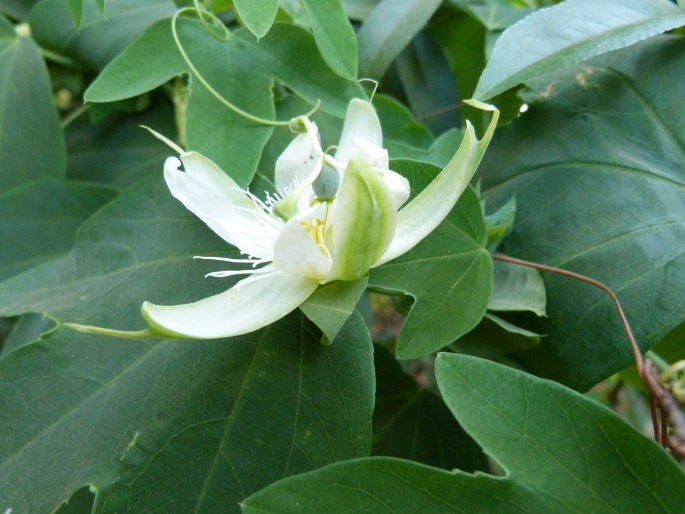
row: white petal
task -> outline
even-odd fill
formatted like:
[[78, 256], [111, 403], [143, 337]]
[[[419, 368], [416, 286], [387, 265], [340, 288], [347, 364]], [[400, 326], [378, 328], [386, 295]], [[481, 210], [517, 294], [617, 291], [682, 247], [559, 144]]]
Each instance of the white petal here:
[[268, 325], [290, 313], [309, 297], [318, 285], [318, 281], [278, 271], [274, 268], [273, 272], [249, 277], [227, 291], [193, 303], [171, 306], [160, 306], [145, 302], [142, 307], [142, 314], [152, 329], [164, 336], [205, 339], [230, 337], [248, 333]]
[[362, 159], [368, 166], [376, 168], [388, 169], [389, 165], [389, 157], [387, 149], [360, 139], [356, 138], [352, 142], [352, 147], [349, 158], [352, 159]]
[[[275, 162], [275, 183], [277, 191], [285, 198], [295, 186], [307, 180], [316, 172], [320, 171], [323, 161], [323, 151], [320, 144], [320, 138], [316, 124], [306, 121], [307, 132], [296, 136]], [[310, 184], [316, 176], [311, 178]]]
[[389, 169], [382, 170], [382, 180], [390, 192], [392, 197], [395, 210], [399, 210], [402, 205], [406, 202], [410, 195], [410, 185], [408, 180], [401, 175]]
[[322, 250], [301, 223], [303, 219], [312, 217], [325, 218], [325, 204], [319, 204], [311, 208], [299, 213], [288, 220], [274, 246], [273, 264], [281, 270], [319, 280], [323, 280], [327, 275], [331, 266], [331, 260]]
[[245, 253], [260, 258], [271, 258], [273, 244], [280, 233], [281, 221], [267, 214], [255, 204], [235, 182], [210, 160], [194, 151], [180, 155], [185, 171], [178, 170], [180, 163], [174, 156], [166, 160], [164, 168], [165, 180], [172, 194], [222, 238]]
[[[382, 132], [380, 122], [375, 110], [368, 101], [357, 99], [353, 99], [348, 106], [341, 137], [334, 158], [346, 164], [354, 154], [358, 144], [354, 140], [364, 141], [368, 144], [373, 145], [382, 149]], [[376, 166], [378, 167], [388, 167], [387, 166]]]
[[492, 113], [491, 121], [482, 139], [478, 140], [472, 125], [468, 121], [465, 135], [455, 155], [435, 179], [416, 197], [412, 201], [399, 211], [395, 236], [382, 258], [373, 266], [378, 266], [395, 258], [410, 250], [438, 226], [447, 216], [467, 186], [478, 166], [495, 130], [500, 113], [494, 106], [474, 101], [465, 102]]
[[383, 182], [382, 173], [369, 167], [361, 160], [351, 160], [348, 165], [333, 207], [333, 263], [327, 281], [340, 280], [356, 280], [367, 274], [370, 268], [384, 253], [390, 244], [395, 231], [397, 212], [394, 207], [392, 194]]

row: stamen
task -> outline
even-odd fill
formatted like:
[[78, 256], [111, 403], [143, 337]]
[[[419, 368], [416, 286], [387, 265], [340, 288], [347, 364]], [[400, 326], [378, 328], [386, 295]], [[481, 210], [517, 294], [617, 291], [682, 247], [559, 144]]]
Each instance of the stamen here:
[[231, 276], [242, 275], [253, 275], [267, 273], [272, 271], [272, 268], [268, 267], [264, 267], [259, 269], [247, 270], [230, 270], [213, 272], [205, 274], [205, 278], [210, 277], [223, 278]]
[[330, 253], [330, 252], [326, 246], [325, 243], [321, 243], [317, 245], [325, 256], [330, 259], [332, 258], [332, 255]]
[[222, 257], [200, 256], [194, 256], [193, 259], [213, 260], [225, 262], [237, 263], [242, 264], [251, 264], [254, 268], [258, 265], [266, 262], [270, 262], [270, 259], [256, 259], [252, 256], [248, 256], [248, 258], [226, 258]]
[[269, 267], [261, 268], [265, 271], [263, 273], [255, 274], [246, 279], [240, 281], [233, 286], [234, 289], [237, 290], [241, 288], [246, 282], [252, 282], [263, 279], [268, 277], [269, 272], [273, 272], [273, 267]]

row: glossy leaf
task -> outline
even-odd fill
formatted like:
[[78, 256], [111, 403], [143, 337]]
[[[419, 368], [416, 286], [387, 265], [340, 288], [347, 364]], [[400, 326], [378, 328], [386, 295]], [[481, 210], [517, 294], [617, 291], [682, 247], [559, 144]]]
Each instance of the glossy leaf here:
[[366, 19], [358, 33], [359, 59], [359, 72], [361, 76], [381, 79], [392, 62], [426, 23], [441, 4], [440, 0], [381, 0]]
[[301, 0], [310, 19], [315, 40], [323, 58], [333, 71], [347, 80], [357, 80], [357, 40], [341, 4], [341, 0]]
[[557, 5], [537, 11], [505, 31], [494, 46], [492, 54], [476, 88], [474, 98], [486, 100], [516, 85], [612, 50], [631, 45], [651, 36], [685, 25], [685, 12], [667, 0], [568, 0]]
[[[477, 196], [469, 187], [462, 196], [445, 221], [418, 245], [403, 255], [371, 271], [369, 285], [405, 293], [415, 297], [415, 302], [397, 340], [397, 355], [401, 358], [418, 357], [439, 349], [471, 330], [481, 319], [485, 311], [492, 287], [492, 264], [489, 254], [484, 247], [485, 230], [482, 211]], [[408, 178], [414, 192], [422, 189], [440, 170], [431, 165], [409, 161], [393, 161], [391, 167]]]
[[[387, 458], [358, 459], [328, 466], [322, 469], [280, 481], [249, 497], [243, 504], [243, 513], [347, 512], [364, 513], [387, 511], [402, 513], [426, 512], [437, 513], [469, 512], [564, 513], [591, 512], [681, 512], [685, 503], [685, 474], [663, 449], [637, 432], [611, 411], [564, 387], [488, 361], [466, 356], [441, 354], [436, 361], [436, 374], [445, 401], [464, 427], [507, 472], [503, 478], [482, 474], [451, 473], [411, 462]], [[606, 479], [606, 470], [611, 470], [611, 480]], [[498, 377], [494, 386], [492, 376]]]
[[136, 0], [107, 0], [106, 16], [92, 0], [86, 0], [83, 6], [83, 14], [80, 27], [76, 28], [72, 20], [67, 3], [63, 0], [42, 0], [32, 9], [29, 20], [33, 36], [40, 45], [56, 53], [70, 58], [91, 69], [101, 69], [119, 53], [123, 50], [149, 26], [158, 20], [172, 16], [176, 10], [173, 0], [147, 0], [143, 2]]
[[50, 81], [45, 64], [36, 45], [31, 38], [20, 36], [15, 38], [0, 38], [0, 106], [0, 153], [2, 160], [0, 171], [3, 192], [9, 191], [14, 187], [36, 179], [65, 176], [66, 158], [64, 137], [56, 111], [53, 105]]
[[[50, 512], [85, 483], [96, 490], [96, 510], [109, 512], [134, 511], [237, 511], [239, 500], [274, 480], [343, 459], [367, 455], [370, 447], [370, 422], [373, 403], [372, 348], [365, 325], [358, 314], [351, 318], [332, 346], [320, 345], [321, 332], [300, 314], [295, 313], [267, 328], [238, 338], [210, 341], [117, 339], [77, 333], [62, 328], [43, 341], [18, 346], [0, 358], [0, 407], [4, 413], [0, 421], [0, 511]], [[138, 311], [142, 300], [187, 301], [226, 287], [226, 281], [201, 278], [209, 266], [191, 257], [227, 252], [226, 245], [170, 196], [160, 176], [128, 190], [84, 225], [72, 253], [0, 284], [3, 314], [44, 310], [61, 319], [124, 328], [143, 324]]]
[[[685, 119], [681, 111], [672, 107], [682, 96], [680, 78], [685, 71], [685, 41], [678, 36], [654, 39], [539, 82], [525, 95], [530, 108], [524, 117], [497, 133], [481, 165], [484, 191], [489, 205], [500, 205], [517, 195], [517, 219], [512, 234], [505, 239], [499, 251], [530, 260], [568, 269], [602, 281], [616, 292], [643, 350], [650, 348], [685, 319], [685, 274], [684, 175]], [[632, 363], [633, 357], [613, 304], [603, 292], [576, 280], [548, 273], [544, 274], [551, 322], [549, 336], [537, 350], [518, 356], [528, 369], [582, 390]]]
[[279, 0], [261, 0], [257, 1], [251, 0], [234, 0], [234, 6], [245, 26], [258, 38], [264, 37], [273, 24], [278, 10]]

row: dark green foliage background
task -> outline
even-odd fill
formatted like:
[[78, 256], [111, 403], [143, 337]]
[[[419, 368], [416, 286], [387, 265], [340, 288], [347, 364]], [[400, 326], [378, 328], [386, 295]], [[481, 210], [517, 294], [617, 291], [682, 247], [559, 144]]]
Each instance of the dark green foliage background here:
[[[266, 119], [287, 120], [322, 102], [312, 119], [320, 126], [323, 148], [337, 143], [348, 100], [372, 96], [361, 76], [381, 81], [374, 99], [394, 169], [409, 179], [414, 197], [447, 164], [462, 140], [463, 121], [470, 118], [481, 136], [491, 116], [471, 107], [451, 108], [471, 95], [495, 103], [504, 114], [475, 181], [439, 227], [405, 255], [371, 270], [367, 282], [324, 287], [303, 308], [252, 334], [222, 340], [118, 339], [67, 331], [59, 323], [71, 321], [134, 331], [145, 327], [139, 311], [142, 301], [170, 304], [194, 301], [229, 288], [234, 279], [202, 278], [216, 263], [191, 259], [196, 255], [239, 255], [170, 195], [161, 174], [164, 159], [174, 152], [139, 127], [143, 124], [212, 158], [241, 185], [259, 196], [273, 189], [273, 163], [293, 137], [287, 128], [256, 124], [223, 106], [190, 71], [173, 41], [170, 20], [181, 3], [168, 0], [0, 0], [0, 512], [284, 512], [684, 512], [685, 474], [666, 452], [603, 406], [573, 390], [584, 391], [632, 363], [629, 347], [609, 299], [588, 285], [544, 273], [548, 317], [488, 310], [494, 298], [505, 298], [518, 310], [538, 309], [543, 290], [535, 279], [525, 289], [492, 274], [487, 215], [516, 198], [513, 228], [497, 251], [583, 273], [609, 284], [618, 294], [643, 350], [655, 347], [666, 360], [683, 358], [685, 113], [681, 107], [685, 46], [682, 36], [658, 34], [685, 24], [683, 10], [668, 0], [567, 0], [544, 12], [532, 2], [526, 10], [499, 0], [383, 0], [276, 2], [209, 2], [233, 31], [226, 42], [213, 37], [193, 14], [178, 19], [179, 38], [195, 66], [219, 93], [239, 108]], [[371, 341], [380, 308], [362, 290], [394, 294], [394, 334]], [[563, 30], [574, 19], [573, 34]]]

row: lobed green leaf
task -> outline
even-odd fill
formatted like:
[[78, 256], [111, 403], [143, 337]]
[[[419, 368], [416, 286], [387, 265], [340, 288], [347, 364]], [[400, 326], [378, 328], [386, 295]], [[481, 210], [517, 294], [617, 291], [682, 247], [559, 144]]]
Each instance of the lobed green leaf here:
[[[485, 230], [482, 211], [478, 198], [471, 188], [467, 188], [455, 207], [443, 222], [419, 244], [403, 255], [370, 272], [369, 286], [403, 292], [415, 298], [411, 311], [399, 334], [396, 351], [399, 358], [410, 358], [422, 356], [443, 347], [472, 329], [480, 320], [485, 312], [492, 288], [492, 264], [489, 254], [484, 246]], [[432, 165], [410, 161], [393, 161], [391, 167], [408, 178], [415, 193], [428, 183], [440, 170]]]
[[462, 425], [507, 472], [505, 477], [445, 471], [411, 462], [388, 458], [365, 458], [330, 465], [322, 469], [280, 481], [256, 493], [243, 502], [243, 513], [308, 513], [332, 511], [343, 513], [371, 513], [386, 511], [399, 513], [432, 512], [440, 513], [467, 512], [575, 513], [580, 512], [659, 512], [680, 513], [685, 505], [685, 474], [663, 449], [637, 432], [609, 410], [562, 386], [492, 362], [472, 357], [442, 353], [436, 361], [436, 376], [445, 401]]

